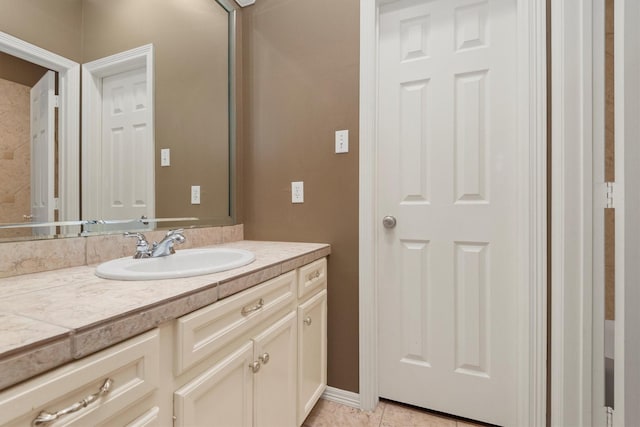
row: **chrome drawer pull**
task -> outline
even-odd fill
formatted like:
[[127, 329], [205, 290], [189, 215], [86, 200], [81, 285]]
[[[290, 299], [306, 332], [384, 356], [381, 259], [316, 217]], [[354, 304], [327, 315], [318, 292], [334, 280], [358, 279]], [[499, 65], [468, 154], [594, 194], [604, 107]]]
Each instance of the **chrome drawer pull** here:
[[264, 306], [264, 300], [261, 298], [256, 304], [249, 306], [242, 307], [241, 314], [245, 316], [251, 313], [260, 309]]
[[320, 271], [316, 270], [316, 271], [310, 274], [309, 273], [308, 280], [310, 281], [316, 279], [320, 277]]
[[84, 408], [98, 400], [101, 396], [109, 392], [113, 383], [113, 379], [107, 378], [97, 393], [92, 394], [64, 409], [58, 411], [54, 413], [43, 411], [31, 422], [33, 426], [45, 425], [50, 423], [65, 415], [76, 412], [81, 409]]
[[304, 323], [309, 326], [312, 324], [312, 320], [309, 316], [304, 319]]

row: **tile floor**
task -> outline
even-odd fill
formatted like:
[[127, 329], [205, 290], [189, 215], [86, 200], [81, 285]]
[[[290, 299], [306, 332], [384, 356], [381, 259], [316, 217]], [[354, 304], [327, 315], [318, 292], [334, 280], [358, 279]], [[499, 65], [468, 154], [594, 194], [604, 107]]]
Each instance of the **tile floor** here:
[[331, 401], [320, 399], [305, 421], [302, 427], [433, 427], [473, 427], [480, 426], [484, 424], [476, 424], [455, 419], [410, 406], [390, 401], [381, 400], [375, 411], [367, 412]]

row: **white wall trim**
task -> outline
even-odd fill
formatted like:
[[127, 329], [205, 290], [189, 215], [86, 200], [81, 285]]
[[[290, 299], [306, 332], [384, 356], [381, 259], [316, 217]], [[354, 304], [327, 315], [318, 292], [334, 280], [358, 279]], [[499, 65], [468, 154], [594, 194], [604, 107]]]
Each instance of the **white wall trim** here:
[[[541, 426], [545, 424], [546, 394], [546, 148], [546, 5], [544, 0], [518, 0], [518, 26], [520, 30], [519, 53], [519, 135], [522, 142], [520, 161], [522, 197], [520, 205], [521, 218], [524, 222], [519, 236], [521, 243], [520, 250], [525, 264], [522, 268], [523, 274], [519, 291], [521, 301], [519, 327], [520, 336], [518, 370], [518, 421], [518, 425]], [[376, 87], [377, 81], [376, 68], [378, 6], [383, 1], [360, 0], [360, 199], [359, 240], [360, 400], [361, 409], [372, 410], [378, 402], [377, 356], [377, 300], [375, 231], [377, 222], [375, 177], [376, 173]]]
[[593, 56], [593, 1], [569, 0], [561, 2], [551, 2], [552, 62], [552, 176], [552, 272], [551, 398], [551, 426], [592, 425], [592, 313], [593, 305], [592, 238], [593, 180], [592, 176], [593, 106]]
[[638, 73], [640, 66], [640, 3], [636, 0], [615, 0], [615, 7], [615, 145], [616, 155], [615, 214], [616, 238], [615, 247], [615, 341], [614, 396], [615, 410], [613, 417], [613, 426], [640, 426], [640, 406], [637, 401], [640, 394], [640, 309], [640, 288], [637, 281], [640, 276], [640, 222], [640, 168], [640, 146], [638, 142], [640, 138], [640, 77]]
[[79, 183], [80, 157], [79, 131], [80, 127], [79, 97], [80, 93], [80, 64], [46, 50], [4, 33], [0, 31], [0, 51], [44, 67], [57, 72], [59, 85], [59, 98], [60, 102], [58, 123], [59, 153], [58, 157], [59, 175], [59, 197], [61, 201], [59, 208], [59, 221], [71, 221], [79, 219], [80, 187]]
[[[102, 78], [142, 67], [146, 68], [147, 93], [149, 97], [149, 105], [154, 106], [154, 68], [153, 45], [149, 44], [83, 64], [82, 69], [83, 73], [82, 80], [83, 89], [82, 94], [82, 162], [85, 166], [82, 171], [82, 219], [89, 220], [110, 218], [101, 218], [100, 199], [102, 186], [101, 181], [101, 173], [99, 169], [101, 154], [100, 143], [102, 136]], [[151, 113], [151, 140], [155, 141], [155, 125], [154, 114]], [[155, 210], [155, 194], [152, 194], [148, 204], [151, 208]], [[150, 212], [149, 217], [155, 217], [154, 213]]]
[[[592, 329], [591, 418], [591, 425], [598, 426], [606, 426], [605, 387], [605, 277], [604, 224], [606, 200], [604, 168], [605, 162], [605, 0], [593, 0], [592, 50], [593, 110], [592, 128], [593, 150], [593, 193], [592, 222], [593, 226], [592, 269]], [[600, 323], [594, 319], [603, 319]]]
[[547, 97], [546, 2], [542, 0], [518, 0], [518, 73], [519, 91], [518, 134], [522, 145], [519, 149], [519, 190], [522, 194], [519, 206], [520, 259], [523, 264], [520, 269], [522, 273], [519, 289], [519, 296], [518, 391], [518, 425], [541, 426], [546, 425], [547, 298], [547, 140]]
[[376, 126], [377, 99], [376, 95], [377, 75], [377, 47], [378, 7], [376, 0], [360, 0], [360, 115], [359, 126], [360, 132], [359, 141], [359, 263], [359, 383], [360, 405], [362, 410], [373, 411], [378, 404], [377, 349], [377, 299], [375, 231], [375, 225], [377, 221], [375, 180]]
[[360, 395], [356, 393], [328, 386], [327, 386], [321, 398], [354, 408], [360, 408]]

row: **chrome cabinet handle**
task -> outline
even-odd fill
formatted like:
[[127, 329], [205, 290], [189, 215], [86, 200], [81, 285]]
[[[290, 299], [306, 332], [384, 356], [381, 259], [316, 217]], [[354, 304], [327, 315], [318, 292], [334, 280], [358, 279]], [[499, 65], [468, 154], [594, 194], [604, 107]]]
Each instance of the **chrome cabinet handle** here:
[[246, 306], [242, 308], [241, 313], [244, 317], [245, 316], [251, 313], [260, 309], [264, 306], [264, 301], [262, 298], [255, 304], [250, 306]]
[[260, 369], [261, 365], [259, 361], [254, 361], [253, 363], [249, 364], [249, 367], [255, 375]]
[[307, 316], [304, 320], [304, 323], [309, 326], [312, 324], [312, 320], [311, 317]]
[[397, 222], [395, 217], [393, 216], [388, 216], [390, 215], [383, 217], [383, 226], [388, 229], [394, 228], [396, 226]]
[[310, 281], [314, 279], [316, 279], [320, 277], [320, 271], [316, 270], [316, 271], [310, 274], [309, 273], [308, 280]]
[[260, 362], [265, 365], [269, 362], [270, 358], [270, 356], [266, 351], [264, 354], [259, 357]]
[[33, 426], [45, 425], [50, 423], [65, 415], [76, 412], [81, 409], [84, 408], [98, 400], [101, 396], [109, 392], [113, 383], [113, 379], [107, 378], [97, 393], [95, 393], [90, 395], [66, 408], [53, 413], [45, 411], [42, 411], [32, 422]]

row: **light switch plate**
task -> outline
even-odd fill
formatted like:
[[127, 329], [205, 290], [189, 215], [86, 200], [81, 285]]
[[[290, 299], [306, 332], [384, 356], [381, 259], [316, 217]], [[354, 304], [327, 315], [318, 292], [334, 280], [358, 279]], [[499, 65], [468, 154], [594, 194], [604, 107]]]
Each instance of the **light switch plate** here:
[[170, 165], [170, 149], [166, 148], [167, 149], [161, 149], [161, 167], [171, 166]]
[[304, 201], [304, 184], [301, 180], [300, 182], [292, 182], [291, 185], [292, 199], [292, 203], [303, 203]]
[[191, 204], [200, 204], [201, 199], [200, 196], [200, 186], [191, 186]]
[[335, 132], [335, 153], [348, 153], [349, 149], [348, 130], [340, 130]]

